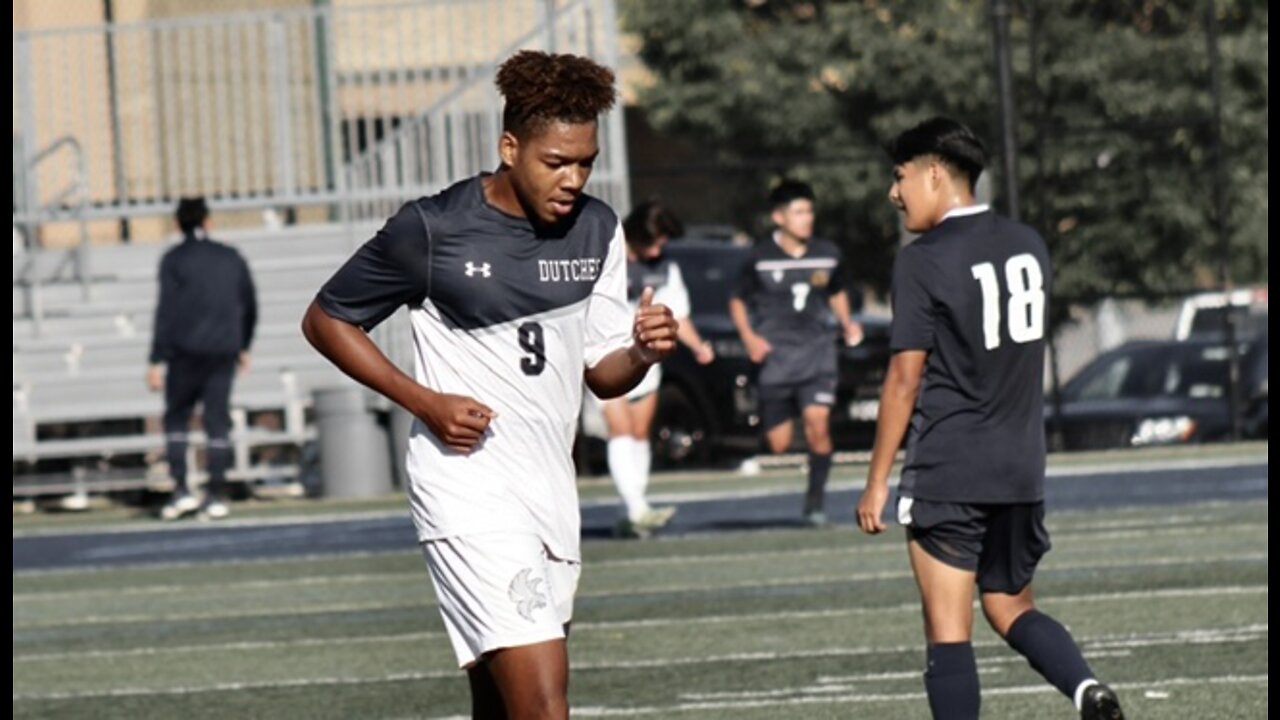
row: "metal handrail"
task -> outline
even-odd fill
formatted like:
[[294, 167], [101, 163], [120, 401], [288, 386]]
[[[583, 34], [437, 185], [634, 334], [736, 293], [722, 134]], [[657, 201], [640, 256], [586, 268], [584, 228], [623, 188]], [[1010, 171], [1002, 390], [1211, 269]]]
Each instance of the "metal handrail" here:
[[[71, 200], [72, 216], [79, 225], [80, 239], [74, 252], [76, 265], [76, 276], [81, 285], [83, 297], [89, 300], [91, 275], [89, 268], [89, 248], [88, 225], [83, 213], [88, 202], [86, 161], [82, 143], [72, 135], [63, 135], [33, 156], [26, 164], [26, 194], [29, 199], [36, 197], [31, 182], [37, 168], [64, 148], [70, 148], [75, 160], [72, 182], [65, 188], [57, 193], [44, 207], [67, 206]], [[43, 281], [38, 270], [38, 265], [33, 256], [24, 268], [20, 279], [28, 290], [28, 310], [37, 338], [42, 335], [44, 310], [41, 298]]]

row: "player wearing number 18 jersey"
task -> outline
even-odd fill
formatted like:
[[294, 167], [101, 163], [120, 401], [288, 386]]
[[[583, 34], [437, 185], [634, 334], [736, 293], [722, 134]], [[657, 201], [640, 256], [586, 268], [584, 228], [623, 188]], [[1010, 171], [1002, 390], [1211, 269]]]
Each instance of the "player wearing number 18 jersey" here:
[[1035, 230], [997, 215], [973, 200], [973, 187], [985, 164], [983, 145], [966, 126], [939, 117], [902, 133], [890, 147], [895, 179], [889, 198], [904, 216], [906, 229], [923, 235], [900, 252], [893, 272], [892, 358], [883, 391], [875, 446], [865, 492], [858, 508], [859, 525], [869, 534], [883, 531], [882, 513], [888, 497], [888, 476], [904, 434], [908, 433], [897, 514], [907, 531], [909, 554], [924, 606], [927, 651], [926, 690], [934, 718], [978, 718], [980, 705], [979, 682], [971, 640], [973, 586], [978, 585], [985, 615], [995, 631], [1073, 702], [1085, 718], [1122, 718], [1116, 694], [1096, 680], [1067, 629], [1034, 607], [1031, 584], [1036, 566], [1049, 547], [1043, 501], [1045, 454], [1042, 389], [1047, 305], [1052, 279], [1047, 248]]
[[[411, 411], [416, 417], [406, 460], [412, 513], [446, 627], [460, 665], [468, 671], [475, 717], [568, 717], [566, 637], [579, 573], [580, 515], [571, 453], [583, 383], [602, 398], [624, 394], [674, 348], [676, 321], [648, 290], [635, 312], [626, 303], [626, 254], [619, 220], [606, 205], [582, 193], [598, 151], [597, 117], [614, 103], [613, 73], [584, 58], [524, 51], [502, 64], [496, 81], [505, 99], [499, 171], [465, 180], [432, 197], [409, 202], [324, 285], [303, 322], [306, 338], [345, 372]], [[364, 333], [407, 305], [416, 353], [412, 379], [393, 366]]]

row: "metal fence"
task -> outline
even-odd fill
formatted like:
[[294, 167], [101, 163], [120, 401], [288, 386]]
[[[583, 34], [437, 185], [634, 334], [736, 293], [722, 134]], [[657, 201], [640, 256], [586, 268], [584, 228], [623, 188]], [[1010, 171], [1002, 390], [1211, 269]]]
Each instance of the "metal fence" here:
[[[493, 85], [493, 68], [517, 48], [536, 48], [587, 55], [615, 67], [618, 53], [614, 0], [427, 0], [420, 2], [364, 7], [326, 7], [42, 31], [13, 32], [14, 224], [28, 226], [56, 220], [89, 220], [167, 214], [178, 196], [201, 194], [222, 210], [325, 205], [354, 208], [358, 215], [373, 215], [406, 198], [435, 191], [453, 181], [495, 166], [501, 104]], [[601, 121], [602, 153], [590, 190], [624, 210], [629, 198], [620, 109]], [[81, 150], [79, 158], [65, 152], [41, 161], [49, 147], [70, 141]]]

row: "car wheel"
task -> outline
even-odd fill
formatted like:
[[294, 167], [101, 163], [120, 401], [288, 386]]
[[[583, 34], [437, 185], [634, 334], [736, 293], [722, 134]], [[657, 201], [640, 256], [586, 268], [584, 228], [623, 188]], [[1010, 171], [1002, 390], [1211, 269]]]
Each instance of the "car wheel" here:
[[711, 447], [709, 425], [703, 413], [683, 389], [676, 385], [664, 385], [659, 391], [658, 407], [651, 433], [651, 443], [654, 467], [659, 468], [704, 465], [710, 461]]

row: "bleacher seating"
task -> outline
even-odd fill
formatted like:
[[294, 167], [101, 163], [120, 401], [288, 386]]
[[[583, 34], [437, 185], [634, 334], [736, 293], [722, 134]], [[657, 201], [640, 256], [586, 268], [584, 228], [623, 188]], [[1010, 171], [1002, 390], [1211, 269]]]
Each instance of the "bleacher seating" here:
[[[161, 458], [164, 442], [158, 421], [163, 409], [162, 396], [147, 391], [144, 380], [157, 292], [156, 270], [167, 244], [94, 247], [90, 260], [92, 281], [86, 287], [76, 280], [72, 253], [56, 251], [14, 256], [13, 309], [13, 448], [15, 497], [62, 492], [146, 486], [145, 462]], [[230, 477], [243, 480], [298, 472], [296, 465], [257, 463], [254, 449], [279, 446], [298, 450], [315, 436], [306, 419], [314, 390], [351, 382], [309, 347], [298, 331], [301, 316], [319, 286], [375, 228], [334, 224], [219, 233], [214, 236], [237, 247], [248, 259], [258, 290], [259, 318], [250, 371], [237, 379], [232, 398], [236, 463]], [[263, 412], [278, 420], [258, 427], [249, 420]], [[193, 449], [203, 444], [203, 436], [194, 434]]]

